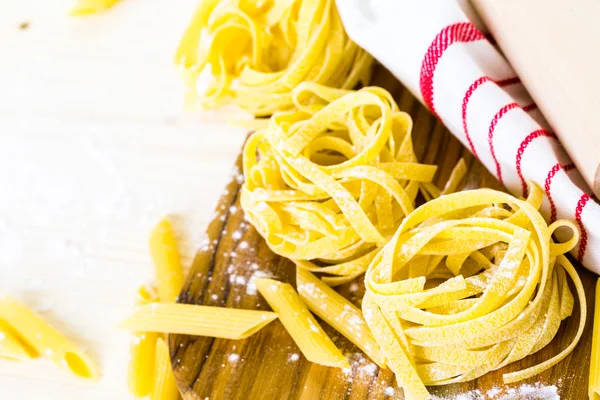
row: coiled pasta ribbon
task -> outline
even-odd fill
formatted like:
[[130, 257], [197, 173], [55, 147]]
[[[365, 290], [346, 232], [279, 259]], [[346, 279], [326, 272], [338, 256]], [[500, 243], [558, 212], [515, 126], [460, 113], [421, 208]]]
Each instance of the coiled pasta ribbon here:
[[435, 187], [430, 183], [436, 171], [436, 166], [416, 163], [411, 137], [412, 121], [409, 115], [400, 111], [389, 93], [381, 88], [369, 87], [356, 91], [333, 89], [311, 83], [303, 83], [293, 90], [292, 98], [296, 111], [279, 112], [270, 119], [268, 128], [256, 132], [248, 139], [243, 152], [245, 182], [242, 189], [241, 203], [247, 217], [263, 237], [274, 252], [295, 261], [299, 267], [332, 275], [323, 279], [333, 285], [348, 281], [365, 272], [377, 250], [390, 239], [404, 217], [413, 211], [415, 198], [419, 190], [435, 192]]
[[[459, 192], [435, 199], [423, 205], [406, 217], [392, 239], [375, 257], [366, 274], [366, 293], [363, 303], [364, 316], [398, 381], [411, 399], [430, 399], [425, 385], [442, 385], [471, 380], [536, 352], [548, 344], [556, 334], [562, 320], [571, 315], [574, 299], [567, 282], [567, 274], [573, 282], [579, 299], [581, 312], [578, 331], [570, 344], [557, 355], [535, 366], [516, 372], [504, 374], [504, 382], [509, 383], [530, 377], [556, 364], [572, 351], [582, 334], [586, 317], [585, 294], [577, 272], [564, 255], [576, 245], [579, 237], [578, 229], [570, 222], [561, 219], [548, 227], [538, 210], [542, 200], [542, 191], [534, 185], [528, 200], [520, 200], [504, 193], [487, 189]], [[572, 229], [573, 237], [564, 243], [554, 243], [551, 236], [558, 227]]]
[[[351, 89], [361, 82], [365, 85], [369, 80], [373, 61], [372, 57], [350, 40], [344, 30], [334, 0], [206, 0], [201, 2], [195, 15], [182, 38], [175, 56], [175, 62], [182, 67], [189, 88], [205, 108], [215, 108], [228, 103], [233, 103], [257, 116], [269, 116], [280, 110], [288, 110], [293, 106], [292, 89], [305, 80], [337, 88]], [[213, 79], [205, 89], [205, 79], [198, 79], [200, 72]]]

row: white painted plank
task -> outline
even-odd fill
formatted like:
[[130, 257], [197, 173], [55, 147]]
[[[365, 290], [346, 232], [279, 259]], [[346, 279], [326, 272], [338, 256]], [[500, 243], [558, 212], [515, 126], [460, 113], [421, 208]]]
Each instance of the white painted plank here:
[[[0, 386], [3, 398], [62, 400], [74, 398], [97, 399], [127, 399], [126, 378], [129, 337], [116, 326], [130, 310], [136, 287], [152, 277], [152, 267], [147, 249], [149, 228], [163, 215], [177, 213], [185, 262], [189, 261], [224, 186], [246, 134], [244, 130], [207, 122], [210, 115], [185, 112], [181, 84], [170, 60], [176, 43], [193, 9], [196, 1], [127, 0], [105, 15], [78, 20], [65, 17], [71, 1], [22, 0], [0, 3], [0, 242], [0, 292], [8, 292], [31, 306], [48, 310], [42, 315], [76, 342], [86, 346], [102, 367], [103, 377], [99, 383], [82, 382], [44, 360], [16, 363], [0, 360]], [[31, 24], [26, 31], [17, 28], [24, 20]]]

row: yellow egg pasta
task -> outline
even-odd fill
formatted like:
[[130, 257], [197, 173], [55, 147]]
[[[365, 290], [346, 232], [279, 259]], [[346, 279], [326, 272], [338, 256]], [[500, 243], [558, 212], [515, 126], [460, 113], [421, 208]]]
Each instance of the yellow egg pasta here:
[[[366, 274], [366, 293], [363, 303], [364, 316], [398, 382], [411, 399], [429, 399], [425, 385], [442, 385], [471, 380], [536, 352], [548, 344], [556, 334], [562, 320], [572, 314], [574, 299], [568, 285], [567, 276], [573, 281], [581, 311], [578, 331], [570, 344], [557, 355], [539, 364], [520, 371], [504, 374], [505, 384], [533, 376], [554, 365], [570, 353], [581, 337], [586, 317], [586, 305], [583, 287], [575, 269], [564, 255], [578, 242], [578, 229], [570, 222], [562, 220], [548, 226], [538, 211], [543, 193], [537, 186], [532, 186], [529, 199], [521, 200], [501, 192], [485, 189], [460, 192], [434, 199], [415, 210], [405, 218], [391, 240], [374, 258]], [[563, 243], [554, 243], [552, 233], [560, 227], [572, 229], [573, 238]]]
[[590, 400], [600, 400], [600, 278], [597, 282], [595, 296], [594, 321], [592, 339], [592, 353], [590, 365], [589, 392], [589, 396]]
[[307, 270], [299, 268], [297, 270], [297, 288], [300, 296], [311, 312], [312, 312], [347, 338], [356, 345], [377, 364], [384, 369], [385, 366], [385, 359], [379, 350], [379, 346], [372, 335], [362, 315], [362, 311], [348, 300], [327, 285]]
[[130, 354], [130, 358], [128, 376], [128, 384], [130, 393], [139, 398], [148, 396], [152, 391], [156, 377], [154, 375], [157, 340], [160, 338], [160, 334], [155, 332], [135, 332], [132, 339]]
[[[130, 392], [135, 396], [140, 398], [148, 396], [151, 393], [155, 380], [154, 372], [155, 368], [156, 342], [161, 334], [154, 332], [134, 332], [130, 349], [130, 358], [128, 376], [128, 383]], [[158, 302], [158, 296], [154, 287], [145, 285], [139, 288], [136, 300], [136, 305], [139, 306]]]
[[326, 366], [345, 368], [349, 368], [349, 364], [343, 355], [323, 330], [291, 285], [267, 278], [256, 279], [256, 284], [259, 291], [279, 317], [280, 320], [303, 354], [309, 361]]
[[201, 2], [180, 43], [175, 56], [175, 63], [181, 67], [192, 99], [198, 99], [203, 107], [212, 109], [232, 102], [255, 116], [270, 116], [276, 112], [293, 108], [292, 89], [302, 82], [313, 82], [337, 88], [352, 89], [360, 83], [365, 84], [369, 82], [373, 61], [372, 57], [350, 40], [343, 28], [334, 0], [279, 0], [275, 1], [233, 0], [206, 0]]
[[242, 188], [241, 203], [247, 217], [275, 253], [295, 261], [298, 267], [327, 274], [324, 280], [331, 285], [347, 282], [364, 273], [380, 247], [390, 239], [404, 217], [413, 211], [415, 198], [422, 183], [431, 183], [436, 171], [436, 166], [419, 164], [413, 151], [411, 133], [412, 121], [409, 115], [400, 111], [389, 93], [380, 88], [368, 87], [355, 92], [328, 88], [312, 83], [302, 83], [291, 92], [297, 111], [281, 112], [272, 117], [268, 128], [256, 132], [248, 139], [243, 152], [245, 182]]
[[15, 332], [19, 340], [29, 348], [35, 351], [35, 355], [39, 355], [48, 358], [60, 367], [69, 371], [82, 378], [91, 379], [99, 379], [98, 369], [89, 356], [23, 304], [11, 297], [0, 295], [0, 320], [10, 327], [10, 331]]
[[174, 234], [170, 220], [166, 217], [152, 230], [149, 241], [150, 251], [152, 257], [155, 265], [155, 272], [159, 297], [161, 302], [175, 302], [184, 282], [183, 270]]
[[271, 312], [196, 305], [172, 303], [155, 303], [139, 307], [121, 324], [121, 328], [138, 332], [157, 332], [183, 334], [223, 338], [236, 340], [247, 338], [277, 318], [277, 314]]
[[104, 11], [110, 8], [120, 0], [78, 0], [75, 6], [71, 11], [71, 15], [76, 16], [82, 16], [94, 14]]
[[12, 333], [10, 327], [4, 326], [0, 321], [0, 358], [4, 358], [19, 361], [31, 359], [33, 351], [31, 349], [27, 349], [26, 345], [18, 339], [18, 336]]
[[168, 346], [166, 342], [160, 337], [156, 342], [156, 356], [154, 376], [153, 380], [154, 384], [150, 397], [150, 400], [178, 400], [180, 397], [180, 393], [173, 374]]

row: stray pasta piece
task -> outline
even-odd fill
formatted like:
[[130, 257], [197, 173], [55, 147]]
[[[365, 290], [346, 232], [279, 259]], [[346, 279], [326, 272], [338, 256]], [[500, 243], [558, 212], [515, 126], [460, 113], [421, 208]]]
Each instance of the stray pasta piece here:
[[349, 368], [349, 364], [343, 355], [323, 330], [291, 285], [267, 278], [260, 278], [255, 280], [259, 291], [279, 317], [279, 319], [307, 359], [312, 362], [327, 366], [343, 368]]
[[305, 80], [337, 88], [352, 89], [360, 83], [365, 84], [370, 80], [373, 58], [349, 39], [342, 25], [334, 0], [291, 0], [265, 1], [207, 0], [201, 2], [180, 43], [175, 56], [175, 63], [181, 67], [193, 99], [198, 99], [204, 108], [215, 108], [230, 103], [235, 104], [256, 116], [270, 116], [276, 112], [293, 108], [292, 89]]
[[137, 308], [132, 315], [122, 322], [121, 328], [139, 332], [152, 332], [173, 333], [224, 338], [236, 340], [243, 339], [252, 335], [277, 318], [277, 314], [271, 312], [185, 304], [171, 303], [154, 303]]
[[[146, 397], [151, 393], [154, 385], [154, 376], [157, 341], [161, 334], [154, 332], [134, 332], [131, 345], [130, 355], [128, 384], [130, 392], [137, 397]], [[136, 300], [136, 305], [139, 306], [155, 303], [159, 301], [155, 288], [151, 286], [144, 285], [139, 288]]]
[[152, 230], [149, 242], [151, 255], [154, 261], [156, 278], [159, 297], [161, 302], [175, 302], [184, 282], [183, 269], [181, 264], [180, 257], [171, 223], [168, 218], [165, 218]]
[[[510, 383], [533, 376], [555, 365], [571, 352], [581, 337], [586, 317], [585, 294], [579, 276], [564, 254], [572, 249], [578, 241], [578, 230], [571, 222], [560, 220], [548, 226], [538, 211], [543, 192], [533, 185], [526, 201], [495, 190], [481, 189], [450, 194], [430, 201], [407, 216], [391, 240], [373, 260], [365, 279], [367, 292], [363, 301], [363, 310], [366, 320], [381, 348], [388, 366], [393, 370], [399, 383], [411, 399], [430, 399], [425, 385], [442, 385], [471, 380], [536, 352], [548, 344], [558, 331], [561, 321], [572, 314], [574, 299], [568, 285], [567, 277], [571, 278], [577, 293], [581, 311], [578, 331], [570, 344], [557, 355], [539, 364], [520, 371], [504, 374], [504, 383]], [[559, 226], [573, 230], [573, 238], [563, 243], [553, 243], [552, 234]]]
[[31, 359], [34, 352], [32, 349], [28, 349], [25, 343], [21, 342], [16, 334], [11, 333], [11, 329], [0, 321], [0, 357], [12, 360], [21, 361]]
[[82, 378], [91, 379], [98, 379], [100, 375], [96, 366], [86, 354], [27, 307], [13, 298], [6, 296], [0, 296], [0, 321], [4, 321], [10, 328], [10, 330], [18, 335], [18, 339], [38, 355], [48, 358], [60, 367], [69, 371]]
[[353, 304], [307, 270], [298, 268], [297, 271], [297, 284], [298, 292], [305, 303], [311, 311], [355, 344], [376, 363], [383, 368], [385, 367], [385, 359], [379, 350], [379, 346], [372, 335], [362, 315], [362, 311]]

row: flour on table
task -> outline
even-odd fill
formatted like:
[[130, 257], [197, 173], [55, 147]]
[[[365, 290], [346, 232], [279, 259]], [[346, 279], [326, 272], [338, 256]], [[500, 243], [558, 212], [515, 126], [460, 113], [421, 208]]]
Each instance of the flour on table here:
[[255, 279], [258, 278], [272, 278], [272, 274], [262, 271], [255, 271], [250, 278], [246, 287], [246, 294], [251, 295], [255, 295], [257, 292], [257, 288]]
[[496, 386], [483, 393], [479, 390], [474, 390], [453, 396], [433, 396], [432, 400], [560, 400], [560, 396], [556, 385], [545, 385], [539, 382], [534, 384], [523, 384], [517, 387], [500, 387]]

